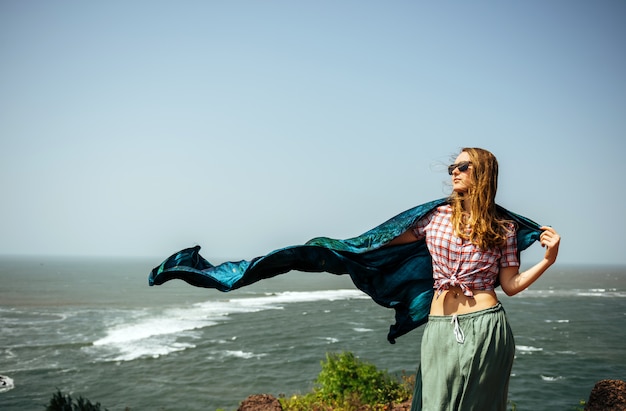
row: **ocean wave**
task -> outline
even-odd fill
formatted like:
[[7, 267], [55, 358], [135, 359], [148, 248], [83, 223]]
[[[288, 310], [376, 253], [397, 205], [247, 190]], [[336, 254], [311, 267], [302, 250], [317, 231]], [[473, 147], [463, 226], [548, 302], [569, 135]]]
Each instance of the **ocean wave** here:
[[193, 331], [218, 324], [218, 321], [202, 315], [193, 309], [167, 309], [160, 315], [149, 318], [145, 312], [142, 317], [136, 318], [136, 313], [129, 313], [126, 323], [113, 326], [106, 330], [105, 336], [93, 341], [92, 345], [84, 350], [96, 357], [100, 361], [131, 361], [139, 358], [150, 357], [155, 358], [172, 353], [195, 347], [192, 343], [179, 341], [180, 337], [193, 337]]
[[517, 295], [516, 298], [536, 298], [559, 297], [589, 297], [612, 298], [626, 298], [626, 291], [621, 291], [614, 288], [592, 288], [590, 289], [571, 289], [567, 290], [557, 289], [541, 290], [529, 289], [525, 290]]
[[530, 346], [518, 345], [514, 348], [522, 354], [531, 354], [535, 352], [539, 352], [543, 351], [543, 348], [541, 348]]
[[210, 326], [216, 324], [216, 322], [210, 321], [187, 320], [180, 317], [172, 318], [157, 318], [145, 319], [135, 324], [125, 325], [114, 329], [108, 330], [106, 336], [93, 342], [93, 346], [111, 345], [126, 344], [146, 339], [157, 336], [181, 333], [182, 332]]
[[554, 376], [549, 376], [541, 375], [541, 379], [544, 381], [551, 382], [561, 380], [565, 377], [560, 376], [552, 377]]
[[239, 350], [225, 350], [223, 351], [212, 351], [207, 359], [212, 360], [219, 359], [223, 359], [229, 357], [239, 358], [244, 359], [258, 359], [268, 355], [264, 353], [256, 354], [252, 352], [248, 352]]
[[230, 315], [277, 309], [283, 309], [285, 305], [292, 303], [357, 299], [368, 299], [367, 295], [357, 290], [324, 290], [322, 291], [268, 293], [258, 296], [245, 296], [226, 300], [208, 301], [194, 304], [188, 307], [169, 308], [156, 315], [142, 311], [128, 312], [122, 322], [105, 329], [105, 335], [95, 340], [86, 351], [101, 361], [129, 361], [144, 357], [157, 357], [195, 347], [190, 341], [179, 341], [182, 336], [188, 340], [194, 338], [193, 331], [212, 326], [228, 321]]
[[195, 348], [194, 344], [187, 342], [179, 342], [175, 336], [163, 336], [159, 337], [135, 341], [132, 343], [113, 343], [105, 345], [86, 347], [82, 350], [94, 357], [96, 362], [121, 362], [132, 361], [141, 358], [156, 358], [188, 349]]
[[227, 300], [230, 303], [240, 304], [243, 306], [262, 306], [276, 304], [283, 304], [322, 301], [331, 301], [355, 299], [367, 299], [371, 298], [359, 290], [353, 289], [340, 289], [338, 290], [324, 290], [303, 292], [301, 291], [288, 291], [277, 293], [266, 293], [260, 297], [247, 297]]
[[15, 387], [13, 379], [9, 377], [4, 375], [0, 375], [0, 393], [8, 391], [14, 388]]
[[27, 326], [33, 326], [55, 322], [60, 322], [65, 321], [68, 317], [67, 313], [44, 312], [30, 311], [23, 311], [12, 308], [8, 309], [0, 308], [0, 326], [5, 326], [18, 325], [22, 327]]

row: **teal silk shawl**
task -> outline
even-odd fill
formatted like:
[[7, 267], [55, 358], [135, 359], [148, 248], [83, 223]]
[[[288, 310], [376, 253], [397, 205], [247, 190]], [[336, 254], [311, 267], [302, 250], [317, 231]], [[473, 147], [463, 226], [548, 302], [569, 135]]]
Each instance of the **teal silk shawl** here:
[[[340, 275], [348, 274], [357, 288], [369, 295], [376, 303], [395, 310], [395, 324], [391, 325], [387, 340], [393, 344], [396, 338], [405, 334], [427, 322], [430, 305], [434, 293], [431, 258], [424, 240], [401, 245], [385, 246], [392, 240], [412, 227], [414, 223], [438, 206], [446, 203], [447, 199], [439, 199], [412, 208], [357, 237], [341, 240], [322, 237], [312, 239], [304, 244], [279, 249], [248, 261], [227, 262], [214, 266], [199, 255], [200, 246], [182, 250], [174, 254], [152, 270], [149, 276], [149, 285], [160, 285], [172, 279], [180, 279], [194, 286], [217, 289], [226, 292], [290, 271], [313, 272], [326, 272]], [[517, 235], [518, 253], [525, 249], [538, 239], [541, 231], [537, 223], [498, 206], [498, 211], [517, 224]]]

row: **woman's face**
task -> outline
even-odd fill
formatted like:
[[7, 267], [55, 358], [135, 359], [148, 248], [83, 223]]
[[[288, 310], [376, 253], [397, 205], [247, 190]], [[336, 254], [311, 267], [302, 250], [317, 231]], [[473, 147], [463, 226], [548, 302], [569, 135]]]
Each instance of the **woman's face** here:
[[461, 152], [458, 156], [455, 161], [455, 165], [458, 165], [452, 171], [451, 178], [453, 187], [453, 191], [459, 193], [466, 193], [472, 184], [471, 171], [472, 165], [470, 164], [468, 168], [464, 171], [460, 171], [458, 166], [470, 161], [469, 154], [465, 152]]

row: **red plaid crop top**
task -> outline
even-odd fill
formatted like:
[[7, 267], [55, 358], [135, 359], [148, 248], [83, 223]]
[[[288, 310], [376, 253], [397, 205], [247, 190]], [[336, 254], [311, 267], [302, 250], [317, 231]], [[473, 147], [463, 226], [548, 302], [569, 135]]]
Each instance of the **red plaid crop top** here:
[[413, 228], [414, 234], [420, 239], [424, 238], [432, 258], [433, 266], [434, 287], [437, 291], [437, 296], [452, 286], [459, 286], [467, 297], [473, 297], [473, 290], [494, 290], [497, 277], [501, 267], [519, 266], [515, 228], [512, 222], [506, 238], [506, 245], [501, 248], [483, 250], [469, 241], [455, 236], [451, 221], [452, 207], [448, 204], [437, 207], [417, 222]]

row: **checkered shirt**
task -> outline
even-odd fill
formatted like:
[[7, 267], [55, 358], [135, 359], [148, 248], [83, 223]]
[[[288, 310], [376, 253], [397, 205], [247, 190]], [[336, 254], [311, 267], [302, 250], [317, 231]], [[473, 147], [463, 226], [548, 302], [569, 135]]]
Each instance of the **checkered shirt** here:
[[433, 266], [434, 287], [437, 291], [437, 295], [453, 286], [459, 286], [467, 297], [473, 297], [473, 290], [493, 290], [501, 267], [520, 266], [517, 254], [517, 243], [514, 224], [510, 223], [505, 247], [483, 250], [469, 241], [455, 236], [451, 220], [452, 209], [450, 205], [444, 205], [437, 208], [418, 221], [413, 228], [414, 234], [420, 239], [424, 238], [432, 258]]

